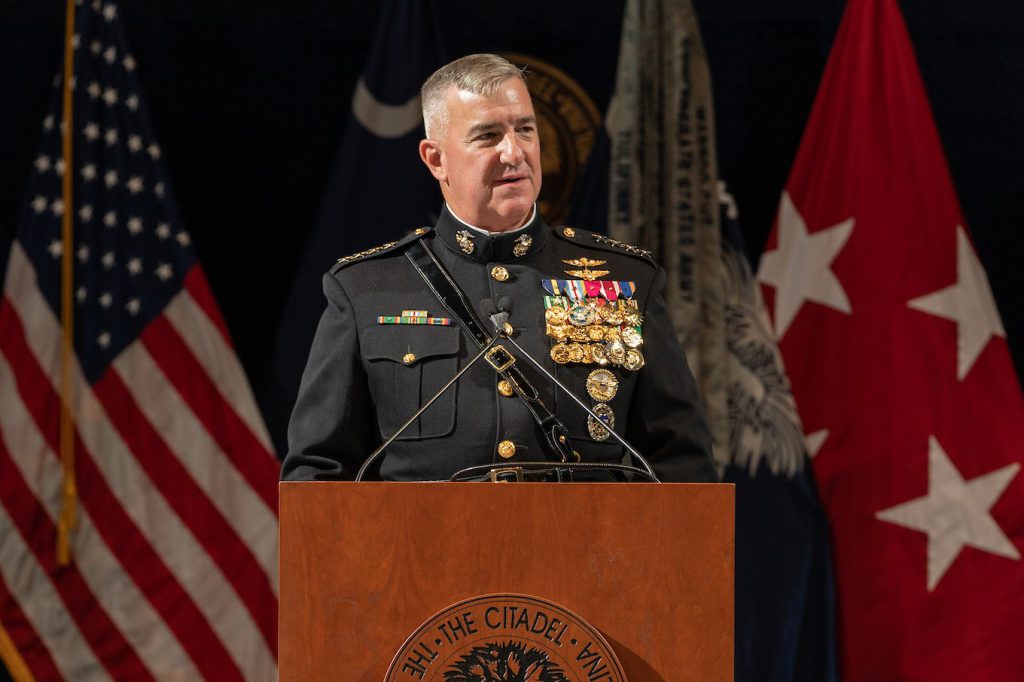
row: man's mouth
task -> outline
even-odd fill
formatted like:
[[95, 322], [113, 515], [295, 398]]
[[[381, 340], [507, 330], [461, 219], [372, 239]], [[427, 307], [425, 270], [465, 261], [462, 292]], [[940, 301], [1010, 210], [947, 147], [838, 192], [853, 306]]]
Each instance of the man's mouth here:
[[513, 176], [515, 177], [502, 178], [498, 179], [495, 184], [500, 185], [513, 185], [520, 182], [525, 181], [525, 176]]

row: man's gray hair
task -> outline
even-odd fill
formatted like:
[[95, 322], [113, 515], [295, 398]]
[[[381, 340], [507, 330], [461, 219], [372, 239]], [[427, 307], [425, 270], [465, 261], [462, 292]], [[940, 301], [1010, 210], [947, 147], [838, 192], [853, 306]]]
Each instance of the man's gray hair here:
[[498, 55], [485, 53], [465, 56], [447, 64], [436, 71], [426, 80], [421, 89], [421, 101], [426, 137], [432, 139], [438, 139], [446, 135], [448, 123], [448, 114], [445, 100], [452, 84], [459, 90], [487, 97], [493, 95], [501, 84], [510, 78], [518, 78], [525, 83], [524, 70]]

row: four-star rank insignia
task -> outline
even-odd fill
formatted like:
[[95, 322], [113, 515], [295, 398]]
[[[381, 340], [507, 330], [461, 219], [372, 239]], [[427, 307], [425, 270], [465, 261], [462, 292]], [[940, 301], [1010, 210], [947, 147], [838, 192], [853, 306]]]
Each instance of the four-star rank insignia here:
[[579, 259], [569, 259], [561, 261], [571, 266], [582, 267], [582, 270], [565, 270], [566, 274], [588, 281], [593, 281], [608, 274], [611, 271], [605, 270], [591, 270], [590, 268], [596, 266], [604, 265], [608, 261], [600, 260], [595, 260], [584, 257]]
[[393, 241], [372, 248], [367, 250], [352, 254], [348, 256], [338, 259], [337, 264], [344, 264], [370, 256], [389, 249], [397, 245], [398, 241]]

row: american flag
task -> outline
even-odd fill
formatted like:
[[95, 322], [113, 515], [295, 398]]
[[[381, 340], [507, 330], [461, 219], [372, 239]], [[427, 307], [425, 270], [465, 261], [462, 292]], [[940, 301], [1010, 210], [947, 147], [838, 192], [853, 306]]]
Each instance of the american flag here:
[[[10, 252], [0, 311], [0, 653], [15, 679], [60, 680], [272, 680], [276, 678], [277, 561], [276, 458], [249, 387], [177, 209], [140, 94], [135, 68], [114, 3], [78, 1], [73, 41], [73, 167], [66, 167], [61, 151], [61, 80], [58, 76], [16, 238]], [[74, 351], [72, 396], [78, 523], [70, 538], [71, 563], [57, 565], [57, 523], [62, 505], [59, 418], [61, 375], [61, 255], [73, 248]], [[74, 211], [74, 245], [61, 242], [61, 218], [66, 211]], [[74, 173], [73, 203], [65, 206], [60, 183], [64, 173]]]

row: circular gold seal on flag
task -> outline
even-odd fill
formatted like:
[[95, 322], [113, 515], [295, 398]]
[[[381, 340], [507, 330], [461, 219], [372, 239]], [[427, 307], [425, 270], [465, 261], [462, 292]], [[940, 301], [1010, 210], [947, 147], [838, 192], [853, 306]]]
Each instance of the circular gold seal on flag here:
[[556, 225], [566, 221], [575, 187], [590, 157], [596, 134], [602, 122], [600, 113], [586, 92], [572, 77], [556, 67], [531, 55], [503, 53], [503, 57], [520, 66], [527, 66], [527, 85], [534, 105], [541, 145], [541, 155], [543, 178], [539, 202], [541, 212], [548, 224]]
[[427, 620], [409, 637], [395, 655], [384, 679], [388, 682], [411, 679], [441, 682], [484, 682], [497, 680], [512, 682], [563, 682], [569, 680], [600, 680], [604, 682], [620, 682], [626, 680], [620, 663], [608, 643], [598, 631], [578, 615], [551, 601], [533, 596], [514, 594], [492, 594], [470, 598], [453, 604]]

